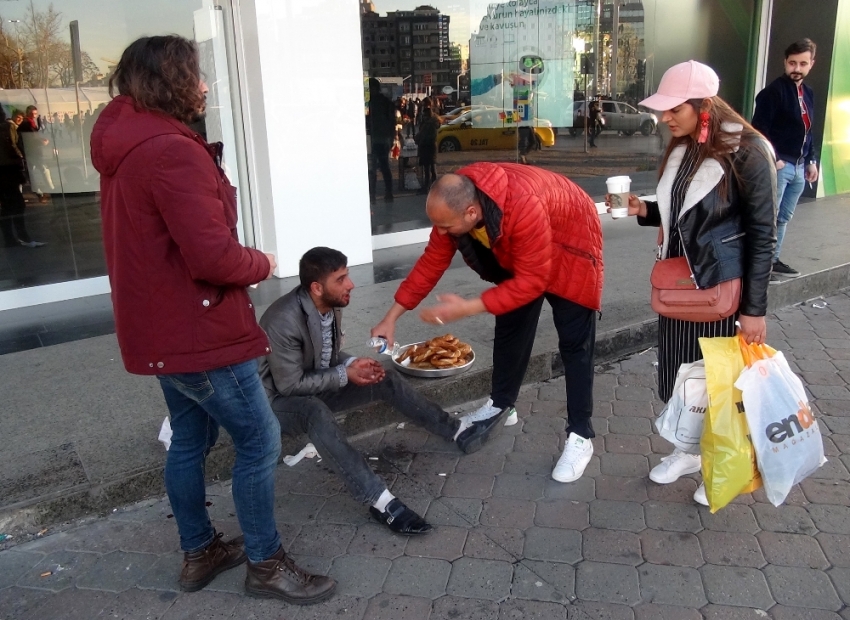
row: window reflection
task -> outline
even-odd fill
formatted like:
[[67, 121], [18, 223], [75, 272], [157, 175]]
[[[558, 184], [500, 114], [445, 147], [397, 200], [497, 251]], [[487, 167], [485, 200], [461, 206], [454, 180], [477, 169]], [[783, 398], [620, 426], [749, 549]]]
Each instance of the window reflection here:
[[[98, 173], [92, 167], [89, 148], [91, 134], [98, 116], [109, 101], [108, 79], [124, 48], [139, 36], [173, 32], [198, 41], [204, 71], [212, 85], [208, 102], [209, 118], [192, 129], [213, 139], [226, 141], [225, 160], [235, 167], [235, 144], [228, 88], [228, 72], [221, 41], [221, 12], [203, 0], [152, 1], [144, 3], [122, 0], [105, 3], [80, 0], [36, 1], [25, 3], [0, 4], [0, 228], [3, 234], [0, 252], [0, 291], [106, 275], [101, 233]], [[235, 169], [230, 176], [237, 180]]]
[[[689, 4], [671, 0], [512, 0], [501, 2], [462, 0], [426, 6], [404, 0], [360, 0], [364, 79], [377, 78], [398, 110], [396, 149], [389, 152], [395, 200], [380, 201], [381, 180], [372, 209], [374, 235], [428, 226], [420, 187], [428, 182], [418, 165], [418, 147], [409, 143], [417, 134], [423, 104], [437, 111], [442, 122], [437, 135], [436, 171], [439, 176], [476, 161], [512, 161], [540, 166], [568, 176], [596, 199], [603, 198], [606, 177], [628, 173], [634, 190], [653, 192], [666, 132], [655, 113], [638, 105], [657, 84], [653, 83], [670, 65], [692, 58], [716, 65], [726, 89], [723, 98], [741, 105], [746, 67], [729, 61], [721, 50], [711, 46], [705, 31], [710, 28], [712, 40], [723, 40], [744, 58], [751, 44], [748, 25], [754, 18], [753, 0], [744, 0], [733, 17], [717, 1], [701, 0]], [[594, 122], [587, 110], [599, 107], [599, 122]]]

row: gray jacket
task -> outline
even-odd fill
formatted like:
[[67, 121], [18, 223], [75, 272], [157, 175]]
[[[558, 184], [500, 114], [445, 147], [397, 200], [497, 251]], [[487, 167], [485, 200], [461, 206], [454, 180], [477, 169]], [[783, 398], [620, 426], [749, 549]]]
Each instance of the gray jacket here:
[[268, 397], [272, 398], [277, 394], [285, 396], [306, 396], [340, 389], [340, 378], [336, 366], [343, 363], [352, 356], [340, 351], [343, 338], [341, 327], [341, 311], [334, 308], [334, 340], [329, 368], [320, 368], [322, 347], [320, 315], [307, 291], [299, 286], [274, 302], [265, 312], [258, 323], [267, 333], [272, 352], [260, 361], [259, 372]]

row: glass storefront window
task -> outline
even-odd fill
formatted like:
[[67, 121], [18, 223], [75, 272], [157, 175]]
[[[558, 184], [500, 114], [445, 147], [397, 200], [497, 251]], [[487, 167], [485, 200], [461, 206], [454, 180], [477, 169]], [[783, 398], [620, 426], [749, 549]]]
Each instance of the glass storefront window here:
[[[436, 171], [439, 176], [478, 161], [505, 161], [529, 163], [564, 174], [601, 202], [607, 176], [627, 174], [632, 178], [632, 191], [654, 193], [658, 165], [666, 144], [666, 127], [659, 123], [659, 115], [638, 105], [655, 87], [666, 68], [690, 58], [708, 63], [721, 77], [721, 96], [740, 111], [744, 108], [745, 90], [754, 41], [750, 40], [755, 12], [755, 0], [692, 0], [508, 0], [500, 2], [456, 0], [447, 5], [423, 5], [405, 0], [361, 0], [361, 27], [365, 78], [376, 78], [397, 111], [397, 131], [389, 148], [390, 180], [382, 180], [380, 154], [370, 153], [373, 235], [430, 226], [424, 211], [427, 175], [420, 163], [422, 148], [413, 142], [420, 130], [423, 107], [430, 106], [441, 120], [436, 137]], [[409, 26], [412, 38], [400, 37], [396, 52], [375, 49], [370, 42], [374, 32], [403, 33]], [[367, 134], [371, 125], [367, 106]], [[412, 65], [401, 60], [413, 57]]]
[[[207, 120], [193, 128], [209, 140], [224, 142], [224, 159], [234, 186], [245, 176], [238, 149], [239, 144], [231, 86], [231, 49], [225, 22], [229, 5], [211, 0], [152, 0], [142, 3], [131, 0], [36, 0], [0, 5], [0, 161], [0, 219], [3, 234], [0, 252], [0, 291], [106, 275], [99, 209], [99, 175], [90, 162], [89, 141], [96, 119], [110, 99], [107, 86], [110, 75], [125, 47], [139, 36], [176, 33], [198, 42], [202, 69], [209, 87]], [[243, 239], [252, 240], [250, 218], [243, 217]], [[26, 158], [23, 167], [19, 163], [19, 151]]]

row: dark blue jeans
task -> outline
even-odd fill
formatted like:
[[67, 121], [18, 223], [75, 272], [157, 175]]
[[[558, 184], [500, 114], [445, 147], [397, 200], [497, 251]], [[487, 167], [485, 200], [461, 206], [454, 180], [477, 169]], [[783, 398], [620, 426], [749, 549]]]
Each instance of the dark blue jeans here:
[[238, 519], [243, 533], [246, 554], [253, 563], [265, 560], [277, 551], [281, 544], [274, 520], [274, 474], [281, 450], [279, 423], [272, 411], [259, 378], [257, 360], [197, 373], [173, 374], [158, 376], [170, 414], [173, 435], [165, 467], [165, 483], [174, 516], [177, 522], [182, 548], [186, 553], [204, 549], [213, 539], [214, 533], [205, 504], [205, 458], [217, 440], [220, 426], [232, 436], [236, 455], [232, 476], [232, 491]]

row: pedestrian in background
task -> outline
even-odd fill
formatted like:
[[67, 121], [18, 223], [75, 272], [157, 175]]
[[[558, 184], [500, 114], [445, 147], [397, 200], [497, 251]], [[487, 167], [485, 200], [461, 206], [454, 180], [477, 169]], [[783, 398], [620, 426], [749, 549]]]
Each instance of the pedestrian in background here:
[[[698, 339], [702, 337], [732, 337], [737, 333], [736, 321], [747, 343], [765, 343], [766, 330], [767, 293], [776, 238], [775, 217], [776, 174], [771, 149], [762, 136], [718, 96], [719, 78], [711, 68], [693, 60], [671, 67], [662, 78], [656, 93], [640, 104], [663, 113], [660, 121], [668, 125], [672, 138], [663, 157], [656, 201], [642, 201], [632, 194], [629, 198], [629, 215], [637, 215], [639, 225], [661, 227], [663, 233], [658, 258], [686, 257], [698, 288], [710, 288], [724, 281], [741, 278], [743, 291], [738, 313], [716, 322], [692, 322], [658, 316], [658, 395], [666, 403], [671, 397], [679, 367], [703, 358]], [[675, 482], [680, 476], [701, 471], [701, 457], [676, 450], [650, 472], [649, 478], [660, 485]], [[708, 505], [704, 487], [701, 483], [693, 497], [699, 504]]]
[[[187, 127], [204, 113], [206, 85], [201, 81], [198, 50], [194, 43], [177, 35], [139, 38], [125, 50], [109, 82], [110, 93], [119, 92], [98, 117], [91, 140], [92, 162], [101, 175], [103, 237], [115, 316], [116, 332], [124, 364], [128, 372], [158, 377], [170, 415], [173, 435], [165, 466], [165, 485], [179, 531], [184, 558], [179, 584], [184, 591], [203, 589], [215, 576], [248, 560], [246, 592], [300, 604], [321, 601], [334, 591], [334, 580], [302, 571], [284, 552], [274, 519], [274, 474], [280, 453], [280, 426], [269, 405], [259, 377], [257, 359], [270, 351], [266, 336], [258, 324], [246, 286], [271, 277], [276, 266], [274, 255], [244, 247], [238, 242], [236, 192], [221, 168], [222, 144], [210, 145]], [[244, 538], [244, 553], [237, 542], [224, 542], [212, 525], [206, 507], [204, 463], [219, 434], [222, 426], [233, 439], [236, 456], [233, 471], [233, 499]]]
[[772, 280], [778, 280], [777, 276], [798, 277], [801, 273], [780, 260], [780, 254], [786, 230], [807, 181], [810, 185], [818, 180], [818, 166], [812, 135], [814, 100], [813, 90], [803, 81], [815, 63], [816, 44], [806, 37], [785, 49], [784, 74], [773, 81], [757, 95], [752, 123], [772, 144], [776, 157], [777, 183], [777, 240], [772, 269]]
[[388, 202], [393, 201], [392, 174], [389, 163], [389, 155], [397, 136], [396, 121], [396, 110], [390, 99], [381, 92], [381, 84], [376, 78], [370, 78], [368, 82], [370, 92], [368, 124], [371, 143], [370, 165], [368, 170], [369, 182], [370, 200], [374, 204], [376, 198], [377, 170], [380, 169], [384, 183], [384, 199]]
[[27, 167], [19, 127], [24, 121], [24, 115], [19, 111], [14, 111], [10, 118], [0, 125], [0, 229], [2, 233], [4, 247], [9, 248], [20, 246], [33, 248], [43, 246], [44, 242], [33, 241], [26, 228], [25, 218], [26, 204], [21, 189], [26, 180]]
[[440, 126], [440, 122], [433, 112], [431, 108], [424, 108], [422, 117], [422, 121], [414, 138], [418, 148], [417, 152], [419, 164], [422, 169], [423, 182], [421, 192], [426, 194], [437, 178], [436, 170], [437, 136]]

